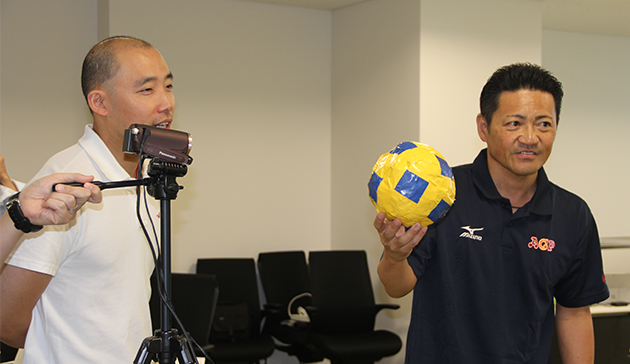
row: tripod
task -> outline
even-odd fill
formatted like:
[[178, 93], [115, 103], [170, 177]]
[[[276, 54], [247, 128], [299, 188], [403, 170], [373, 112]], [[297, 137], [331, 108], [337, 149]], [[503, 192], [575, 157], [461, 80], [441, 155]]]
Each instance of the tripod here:
[[[183, 177], [187, 172], [187, 165], [167, 162], [155, 158], [150, 162], [148, 173], [150, 177], [143, 180], [134, 181], [135, 185], [146, 185], [149, 195], [160, 201], [161, 215], [161, 251], [158, 263], [161, 267], [162, 277], [157, 265], [158, 274], [158, 288], [160, 284], [160, 277], [163, 289], [163, 297], [169, 299], [171, 292], [171, 200], [175, 199], [179, 190], [183, 188], [177, 184], [176, 177]], [[133, 364], [149, 364], [153, 361], [157, 361], [161, 364], [173, 364], [177, 358], [180, 364], [189, 364], [198, 363], [184, 334], [180, 334], [178, 330], [171, 328], [171, 315], [167, 301], [163, 300], [160, 310], [160, 328], [155, 330], [154, 335], [144, 339]]]

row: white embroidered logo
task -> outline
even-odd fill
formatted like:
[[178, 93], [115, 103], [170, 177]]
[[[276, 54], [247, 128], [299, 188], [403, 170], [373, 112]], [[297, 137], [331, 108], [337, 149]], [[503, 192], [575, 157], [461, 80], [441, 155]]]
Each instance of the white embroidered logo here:
[[475, 235], [475, 232], [483, 230], [485, 228], [472, 228], [469, 226], [462, 226], [461, 228], [468, 231], [466, 231], [461, 233], [460, 237], [468, 238], [469, 239], [481, 241], [483, 237], [479, 235]]

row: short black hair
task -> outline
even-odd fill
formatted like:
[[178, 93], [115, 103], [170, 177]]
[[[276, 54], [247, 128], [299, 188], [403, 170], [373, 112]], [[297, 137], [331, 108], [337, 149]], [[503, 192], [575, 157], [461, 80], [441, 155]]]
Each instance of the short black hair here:
[[499, 106], [499, 100], [502, 93], [506, 91], [517, 91], [522, 89], [546, 92], [550, 93], [554, 99], [555, 104], [556, 120], [559, 121], [563, 92], [562, 85], [560, 81], [548, 71], [537, 65], [530, 63], [516, 63], [499, 68], [488, 80], [482, 90], [480, 98], [480, 106], [481, 114], [489, 125], [493, 115]]
[[138, 48], [149, 48], [153, 46], [149, 43], [140, 39], [128, 36], [112, 36], [101, 41], [92, 47], [86, 56], [83, 62], [81, 76], [81, 81], [82, 91], [86, 100], [89, 93], [113, 77], [117, 73], [120, 66], [116, 58], [116, 51], [122, 46], [126, 46]]

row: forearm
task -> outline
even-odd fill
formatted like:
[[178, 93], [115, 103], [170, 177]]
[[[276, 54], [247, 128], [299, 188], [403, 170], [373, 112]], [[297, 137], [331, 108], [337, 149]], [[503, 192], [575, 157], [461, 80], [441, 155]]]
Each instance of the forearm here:
[[569, 308], [556, 304], [556, 327], [560, 352], [564, 364], [592, 364], [594, 361], [594, 341], [593, 322], [589, 307]]
[[5, 264], [0, 279], [0, 340], [13, 347], [23, 347], [27, 332], [29, 328], [31, 321], [33, 309], [52, 278], [52, 276]]
[[5, 261], [17, 243], [24, 233], [16, 229], [9, 215], [5, 212], [0, 218], [0, 264], [5, 262]]
[[15, 278], [14, 274], [16, 271], [14, 267], [4, 264], [2, 266], [2, 274], [0, 277], [0, 340], [4, 343], [13, 347], [18, 348], [24, 347], [27, 332], [30, 325], [31, 315], [32, 308], [24, 308], [27, 306], [21, 297], [15, 297], [12, 293], [15, 286]]
[[417, 279], [413, 270], [406, 259], [399, 261], [392, 259], [385, 254], [379, 263], [377, 270], [379, 277], [388, 295], [394, 298], [399, 298], [404, 296], [411, 292], [416, 285]]
[[0, 320], [0, 341], [12, 347], [17, 348], [23, 348], [25, 343], [27, 332], [30, 325], [30, 319], [25, 325], [18, 324], [14, 321], [7, 322], [3, 319], [4, 320]]

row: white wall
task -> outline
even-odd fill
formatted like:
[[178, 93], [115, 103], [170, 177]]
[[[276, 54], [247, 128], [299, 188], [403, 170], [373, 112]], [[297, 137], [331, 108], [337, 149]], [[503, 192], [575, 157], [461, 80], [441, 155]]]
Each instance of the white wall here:
[[88, 124], [89, 112], [80, 89], [80, 72], [83, 58], [91, 46], [97, 41], [96, 30], [96, 1], [61, 0], [53, 2], [1, 0], [1, 69], [0, 152], [5, 158], [8, 171], [14, 178], [26, 182], [36, 173], [49, 157], [61, 149], [74, 143], [83, 133], [83, 125]]
[[561, 186], [579, 195], [587, 201], [597, 221], [600, 235], [605, 237], [630, 236], [630, 209], [630, 193], [628, 188], [630, 173], [628, 158], [630, 150], [630, 123], [627, 118], [630, 113], [630, 73], [627, 68], [630, 57], [630, 38], [545, 30], [543, 45], [543, 65], [553, 71], [563, 83], [565, 94], [558, 131], [552, 155], [546, 166], [551, 179]]

